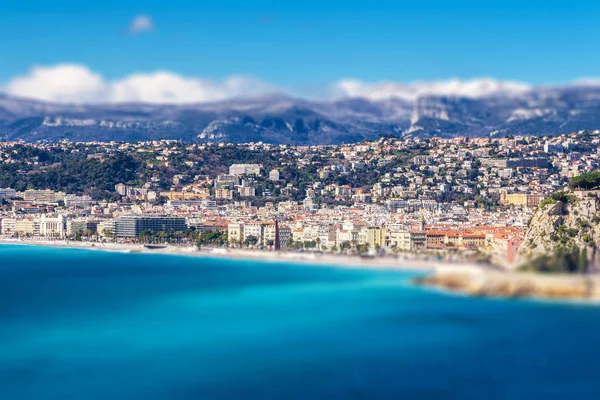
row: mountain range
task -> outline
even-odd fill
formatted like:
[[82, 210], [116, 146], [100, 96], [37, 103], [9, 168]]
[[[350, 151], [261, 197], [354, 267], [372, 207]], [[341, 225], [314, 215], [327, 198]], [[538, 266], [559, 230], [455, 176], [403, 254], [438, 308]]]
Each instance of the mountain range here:
[[0, 140], [24, 140], [29, 142], [66, 140], [75, 141], [138, 141], [162, 139], [175, 139], [190, 142], [264, 142], [278, 144], [308, 145], [345, 143], [377, 138], [383, 135], [401, 137], [445, 137], [466, 136], [475, 137], [513, 135], [541, 135], [600, 129], [600, 86], [592, 84], [575, 84], [558, 87], [532, 88], [525, 91], [499, 91], [476, 97], [461, 95], [422, 95], [413, 97], [391, 96], [385, 98], [351, 97], [327, 101], [312, 101], [277, 94], [209, 103], [176, 105], [154, 104], [70, 104], [47, 102], [0, 95]]

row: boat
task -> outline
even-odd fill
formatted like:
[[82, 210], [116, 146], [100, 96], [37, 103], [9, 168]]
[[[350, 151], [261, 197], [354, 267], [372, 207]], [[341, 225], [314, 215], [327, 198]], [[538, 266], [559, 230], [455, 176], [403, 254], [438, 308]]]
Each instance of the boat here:
[[167, 247], [167, 245], [155, 244], [144, 244], [144, 246], [145, 248], [154, 250], [155, 249], [163, 249]]

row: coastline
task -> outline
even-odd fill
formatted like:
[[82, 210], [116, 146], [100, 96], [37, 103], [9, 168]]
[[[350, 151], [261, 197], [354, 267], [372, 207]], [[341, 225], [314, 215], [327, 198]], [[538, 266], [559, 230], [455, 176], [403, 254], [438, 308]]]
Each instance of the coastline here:
[[[199, 250], [191, 246], [184, 247], [180, 246], [168, 245], [164, 248], [149, 249], [140, 244], [84, 242], [57, 240], [33, 240], [11, 239], [0, 239], [0, 245], [21, 245], [102, 251], [148, 254], [179, 255], [198, 257], [207, 257], [286, 263], [284, 262], [318, 265], [325, 265], [346, 268], [381, 269], [411, 271], [432, 272], [444, 265], [437, 260], [426, 260], [415, 257], [383, 257], [363, 258], [359, 256], [294, 252], [220, 248]], [[469, 266], [476, 267], [465, 263], [455, 264], [457, 268]]]
[[420, 286], [441, 288], [453, 292], [475, 297], [520, 298], [564, 300], [600, 304], [600, 275], [550, 275], [516, 271], [496, 270], [472, 263], [420, 259], [416, 257], [384, 257], [362, 258], [358, 256], [294, 252], [220, 248], [199, 250], [191, 246], [185, 247], [170, 245], [157, 249], [149, 249], [140, 244], [84, 242], [57, 240], [28, 240], [0, 238], [0, 245], [15, 245], [34, 246], [141, 254], [156, 254], [258, 261], [280, 263], [290, 263], [332, 267], [423, 272], [425, 275], [413, 279], [413, 283]]

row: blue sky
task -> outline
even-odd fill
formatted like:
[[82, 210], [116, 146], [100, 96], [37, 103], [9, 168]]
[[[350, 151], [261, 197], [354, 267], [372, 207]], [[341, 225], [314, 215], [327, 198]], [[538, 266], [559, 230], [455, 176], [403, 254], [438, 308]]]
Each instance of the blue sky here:
[[[310, 91], [344, 78], [352, 78], [367, 82], [388, 81], [405, 82], [484, 77], [538, 84], [562, 83], [583, 77], [600, 77], [600, 32], [599, 26], [600, 5], [593, 1], [513, 1], [381, 1], [330, 0], [280, 1], [257, 0], [187, 1], [66, 0], [60, 1], [0, 0], [0, 84], [25, 73], [32, 67], [68, 64], [84, 65], [108, 81], [134, 74], [164, 70], [183, 75], [219, 80], [231, 76], [251, 76], [279, 87]], [[132, 35], [128, 30], [133, 18], [142, 15], [149, 16], [154, 24], [153, 30]]]

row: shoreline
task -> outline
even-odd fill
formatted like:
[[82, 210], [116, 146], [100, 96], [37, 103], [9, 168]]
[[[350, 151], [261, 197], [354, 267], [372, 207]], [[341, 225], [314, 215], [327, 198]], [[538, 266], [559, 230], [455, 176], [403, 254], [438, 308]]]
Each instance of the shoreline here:
[[158, 249], [149, 249], [140, 244], [81, 242], [58, 240], [28, 240], [0, 238], [0, 245], [18, 245], [140, 254], [156, 254], [282, 263], [290, 263], [351, 269], [389, 270], [411, 272], [423, 272], [423, 276], [411, 279], [412, 283], [419, 286], [444, 289], [452, 293], [461, 293], [472, 297], [511, 298], [570, 301], [579, 301], [591, 304], [600, 304], [600, 275], [550, 275], [527, 272], [496, 270], [472, 263], [431, 260], [407, 257], [384, 257], [362, 258], [358, 256], [313, 253], [215, 248], [217, 249], [199, 250], [192, 246], [184, 247], [171, 245]]
[[[286, 263], [284, 262], [318, 265], [326, 265], [345, 268], [378, 269], [424, 272], [433, 272], [442, 265], [439, 260], [428, 260], [406, 257], [381, 257], [363, 258], [359, 256], [295, 252], [218, 248], [203, 250], [199, 250], [192, 246], [183, 247], [171, 245], [157, 249], [149, 249], [140, 244], [81, 242], [58, 240], [38, 240], [0, 239], [0, 245], [18, 245], [102, 251], [122, 252], [136, 254], [155, 254], [218, 258], [273, 262]], [[468, 266], [475, 267], [466, 263], [457, 263], [456, 267]]]

